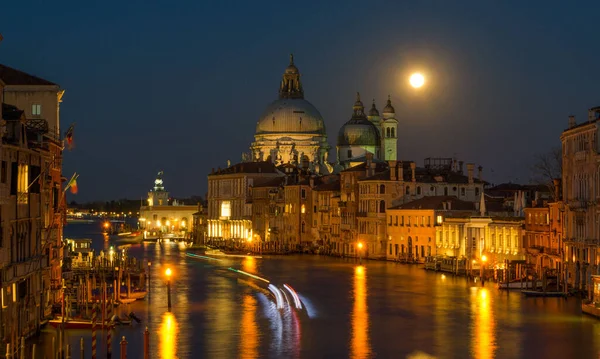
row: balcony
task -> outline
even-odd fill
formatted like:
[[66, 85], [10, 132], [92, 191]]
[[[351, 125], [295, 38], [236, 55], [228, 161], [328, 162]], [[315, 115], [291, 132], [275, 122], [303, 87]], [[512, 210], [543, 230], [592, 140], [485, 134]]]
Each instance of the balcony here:
[[318, 207], [318, 211], [321, 212], [329, 212], [330, 210], [330, 206], [328, 205], [322, 205]]
[[347, 206], [347, 202], [345, 201], [342, 201], [338, 202], [338, 207], [341, 208], [346, 208]]

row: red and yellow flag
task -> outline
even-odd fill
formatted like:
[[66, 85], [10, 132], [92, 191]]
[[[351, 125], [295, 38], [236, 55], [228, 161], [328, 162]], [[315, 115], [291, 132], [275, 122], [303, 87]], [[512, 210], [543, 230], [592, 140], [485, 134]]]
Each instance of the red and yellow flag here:
[[77, 194], [77, 191], [78, 193], [77, 179], [80, 176], [76, 173], [75, 172], [67, 184], [64, 189], [65, 193], [69, 188], [72, 194]]

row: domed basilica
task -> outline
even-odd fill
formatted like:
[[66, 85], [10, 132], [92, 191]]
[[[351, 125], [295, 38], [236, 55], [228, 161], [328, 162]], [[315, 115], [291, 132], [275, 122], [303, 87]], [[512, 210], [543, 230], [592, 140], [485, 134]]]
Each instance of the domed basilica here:
[[290, 55], [290, 63], [284, 72], [279, 91], [279, 99], [269, 104], [257, 123], [255, 139], [250, 148], [252, 152], [253, 160], [258, 161], [270, 160], [277, 165], [288, 163], [298, 165], [307, 165], [313, 171], [319, 173], [329, 173], [333, 170], [327, 160], [330, 147], [327, 141], [326, 128], [321, 114], [311, 103], [304, 99], [304, 93], [300, 79], [300, 73], [293, 61], [293, 55]]
[[313, 173], [327, 174], [357, 165], [366, 161], [367, 154], [372, 154], [374, 160], [388, 161], [397, 159], [397, 126], [398, 122], [395, 118], [395, 111], [389, 98], [381, 116], [379, 114], [374, 101], [368, 115], [365, 114], [363, 104], [358, 93], [353, 108], [353, 116], [340, 128], [337, 140], [337, 161], [334, 168], [328, 161], [329, 146], [324, 121], [318, 110], [305, 99], [299, 71], [290, 54], [290, 65], [285, 69], [279, 90], [279, 99], [269, 104], [256, 125], [255, 141], [250, 146], [253, 161], [270, 161], [277, 165], [290, 164], [307, 168]]

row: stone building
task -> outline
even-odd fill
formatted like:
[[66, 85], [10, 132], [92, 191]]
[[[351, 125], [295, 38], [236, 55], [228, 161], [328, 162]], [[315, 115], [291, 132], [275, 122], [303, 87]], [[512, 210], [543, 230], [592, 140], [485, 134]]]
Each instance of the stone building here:
[[208, 223], [207, 238], [208, 242], [216, 245], [237, 246], [244, 244], [248, 241], [253, 239], [252, 210], [252, 187], [285, 175], [270, 161], [262, 161], [260, 162], [244, 162], [229, 166], [223, 169], [213, 170], [208, 176], [208, 194], [207, 198], [208, 212]]
[[558, 202], [551, 202], [542, 204], [535, 207], [525, 208], [525, 227], [524, 248], [527, 262], [535, 271], [540, 279], [544, 273], [552, 272], [560, 278], [563, 274], [563, 239], [562, 235], [563, 211], [561, 211], [562, 203]]
[[147, 205], [140, 207], [140, 219], [139, 217], [140, 228], [145, 229], [144, 234], [146, 238], [155, 237], [163, 237], [169, 235], [179, 238], [183, 238], [190, 239], [194, 224], [193, 216], [198, 210], [197, 205], [184, 205], [179, 203], [175, 200], [169, 203], [169, 192], [165, 189], [163, 181], [163, 173], [161, 170], [155, 180], [153, 189], [148, 192]]
[[600, 197], [600, 177], [598, 129], [600, 122], [600, 106], [589, 109], [587, 121], [577, 124], [574, 116], [569, 117], [568, 128], [561, 134], [562, 152], [562, 191], [565, 213], [564, 224], [564, 253], [565, 277], [569, 285], [577, 289], [586, 290], [591, 279], [591, 275], [599, 273], [600, 254], [598, 250], [598, 238], [600, 238], [600, 212], [597, 207], [597, 202]]
[[207, 234], [207, 213], [206, 209], [203, 205], [199, 204], [197, 212], [193, 213], [192, 218], [193, 218], [192, 233], [192, 240], [195, 245], [205, 245], [208, 232]]
[[340, 186], [339, 175], [329, 179], [329, 182], [321, 183], [313, 188], [313, 200], [316, 211], [315, 220], [318, 233], [317, 245], [326, 253], [336, 254], [340, 254], [341, 247], [340, 236], [340, 220], [341, 210], [339, 206], [340, 194]]
[[15, 344], [20, 336], [28, 336], [37, 330], [43, 318], [50, 314], [52, 304], [58, 301], [61, 295], [62, 262], [63, 256], [62, 244], [65, 209], [65, 199], [62, 187], [62, 153], [64, 146], [60, 132], [60, 114], [59, 107], [64, 91], [56, 84], [4, 65], [0, 65], [0, 109], [2, 144], [0, 148], [1, 165], [0, 182], [0, 273], [2, 309], [0, 309], [1, 321], [0, 337], [6, 342]]
[[287, 177], [276, 177], [269, 180], [257, 184], [252, 187], [252, 211], [253, 241], [257, 240], [263, 251], [280, 251], [284, 249], [280, 248], [284, 234], [285, 191], [284, 187]]
[[286, 164], [298, 165], [305, 163], [314, 173], [330, 173], [332, 168], [328, 161], [328, 152], [330, 148], [328, 143], [324, 121], [319, 111], [309, 102], [304, 97], [304, 90], [301, 82], [300, 73], [294, 62], [293, 56], [290, 54], [290, 65], [285, 69], [279, 90], [279, 98], [268, 106], [258, 121], [256, 127], [255, 139], [250, 148], [253, 161], [268, 161], [277, 165]]

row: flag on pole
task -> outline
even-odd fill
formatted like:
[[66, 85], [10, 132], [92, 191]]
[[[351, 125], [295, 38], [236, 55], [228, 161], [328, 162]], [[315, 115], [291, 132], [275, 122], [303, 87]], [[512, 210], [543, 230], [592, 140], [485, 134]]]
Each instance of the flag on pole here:
[[67, 144], [68, 149], [71, 150], [73, 147], [73, 139], [74, 125], [75, 125], [74, 123], [70, 125], [66, 133], [65, 132], [65, 137]]
[[65, 192], [69, 189], [71, 190], [71, 193], [76, 194], [77, 194], [78, 190], [77, 183], [77, 178], [80, 176], [76, 173], [75, 172], [67, 184], [64, 189], [64, 193]]

